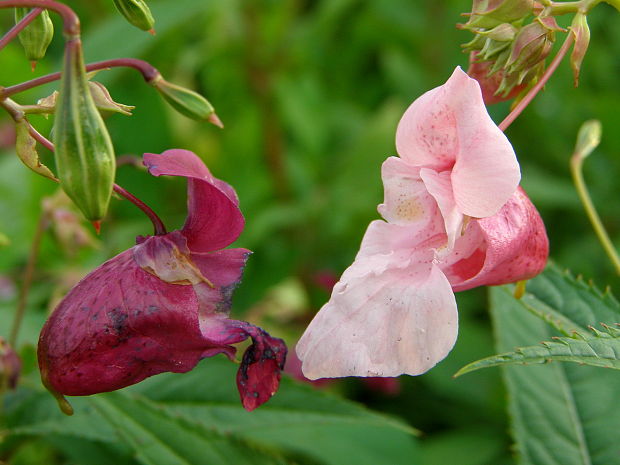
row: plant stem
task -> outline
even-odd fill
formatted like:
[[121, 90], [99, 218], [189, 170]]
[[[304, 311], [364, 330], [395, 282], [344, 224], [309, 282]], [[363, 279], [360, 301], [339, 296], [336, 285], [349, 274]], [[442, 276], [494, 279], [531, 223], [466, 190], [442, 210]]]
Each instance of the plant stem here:
[[[151, 221], [153, 225], [155, 235], [162, 235], [167, 233], [165, 225], [155, 212], [147, 205], [128, 191], [114, 182], [113, 189], [114, 191], [132, 203], [142, 211]], [[28, 122], [30, 135], [45, 147], [51, 151], [54, 151], [54, 144], [42, 135]]]
[[557, 54], [556, 54], [551, 63], [541, 78], [536, 84], [517, 105], [498, 126], [504, 132], [510, 125], [531, 102], [538, 93], [544, 86], [551, 76], [555, 71], [573, 43], [574, 41], [574, 37], [572, 33], [569, 33]]
[[26, 308], [27, 299], [33, 279], [35, 267], [40, 248], [41, 239], [48, 224], [48, 218], [46, 214], [42, 212], [38, 221], [27, 262], [24, 272], [17, 305], [12, 328], [9, 339], [9, 344], [15, 349], [18, 335]]
[[570, 165], [572, 177], [578, 194], [582, 202], [587, 215], [591, 222], [596, 234], [606, 253], [612, 262], [616, 271], [620, 276], [620, 259], [612, 242], [609, 237], [592, 201], [583, 177], [582, 167], [583, 163], [583, 158], [576, 152], [571, 159]]
[[[112, 59], [89, 64], [85, 67], [87, 72], [116, 67], [130, 67], [139, 71], [142, 75], [146, 82], [150, 82], [160, 75], [159, 71], [147, 62], [142, 60], [130, 58], [120, 58], [116, 59]], [[56, 72], [12, 86], [7, 87], [0, 89], [0, 98], [5, 98], [17, 93], [60, 79], [62, 73]]]
[[[547, 7], [546, 13], [553, 16], [558, 16], [566, 14], [574, 14], [580, 12], [586, 14], [594, 7], [602, 1], [605, 0], [580, 0], [582, 1], [562, 2], [555, 2], [551, 1]], [[611, 0], [616, 1], [618, 0]]]
[[74, 38], [80, 35], [80, 22], [78, 17], [72, 9], [66, 5], [50, 0], [7, 0], [3, 1], [0, 1], [0, 8], [8, 8], [29, 7], [46, 9], [57, 12], [62, 17], [63, 25], [63, 31], [66, 39]]
[[43, 10], [42, 8], [36, 8], [31, 11], [8, 31], [0, 40], [0, 51], [11, 41], [24, 29], [38, 16], [40, 15]]
[[144, 212], [153, 224], [154, 228], [154, 235], [162, 235], [167, 233], [165, 226], [161, 220], [157, 215], [150, 207], [133, 195], [117, 184], [115, 183], [113, 187], [114, 191], [123, 197], [131, 202]]

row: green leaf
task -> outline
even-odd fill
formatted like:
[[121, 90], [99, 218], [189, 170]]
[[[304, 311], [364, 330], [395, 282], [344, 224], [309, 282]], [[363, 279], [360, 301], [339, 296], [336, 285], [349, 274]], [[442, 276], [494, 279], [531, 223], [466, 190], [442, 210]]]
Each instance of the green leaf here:
[[133, 389], [167, 407], [177, 415], [190, 421], [198, 423], [207, 429], [214, 429], [225, 435], [232, 435], [281, 450], [296, 457], [305, 457], [313, 463], [340, 465], [346, 464], [373, 465], [384, 462], [393, 465], [409, 465], [419, 455], [412, 435], [415, 431], [403, 421], [373, 412], [354, 403], [283, 377], [279, 391], [269, 402], [252, 412], [247, 412], [241, 407], [234, 381], [236, 366], [221, 356], [204, 361], [192, 371], [183, 375], [173, 374], [160, 375], [137, 385]]
[[[620, 465], [620, 447], [617, 440], [617, 433], [620, 429], [620, 404], [616, 401], [620, 386], [620, 374], [613, 370], [605, 370], [595, 367], [559, 363], [540, 366], [506, 366], [502, 368], [508, 393], [508, 408], [512, 423], [512, 430], [520, 465]], [[511, 285], [491, 288], [491, 308], [499, 352], [513, 351], [516, 346], [531, 345], [563, 334], [547, 323], [554, 320], [554, 326], [566, 332], [576, 330], [583, 334], [588, 326], [604, 322], [610, 325], [618, 321], [618, 303], [609, 293], [604, 294], [552, 266], [528, 284], [528, 300], [518, 300], [513, 297]]]
[[132, 447], [139, 461], [147, 465], [273, 465], [278, 465], [288, 463], [278, 456], [261, 449], [232, 435], [225, 436], [214, 429], [210, 429], [176, 414], [168, 409], [138, 396], [131, 396], [118, 393], [94, 396], [90, 400], [99, 413], [113, 425], [122, 439]]
[[554, 361], [565, 361], [600, 367], [620, 369], [620, 330], [605, 325], [603, 333], [591, 327], [592, 334], [586, 335], [577, 332], [571, 337], [557, 337], [552, 341], [542, 342], [541, 345], [519, 348], [512, 352], [491, 356], [469, 364], [462, 368], [456, 373], [455, 377], [484, 368], [496, 366], [515, 364], [542, 364]]

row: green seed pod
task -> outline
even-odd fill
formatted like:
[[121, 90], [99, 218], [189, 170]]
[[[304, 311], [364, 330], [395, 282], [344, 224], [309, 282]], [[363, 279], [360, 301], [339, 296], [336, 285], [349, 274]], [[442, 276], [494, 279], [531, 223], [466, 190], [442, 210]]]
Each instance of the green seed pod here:
[[[19, 33], [18, 37], [25, 51], [28, 60], [36, 62], [44, 57], [47, 49], [54, 35], [54, 30], [52, 21], [47, 10], [43, 10], [30, 24]], [[15, 8], [15, 22], [17, 23], [23, 19], [31, 10], [31, 8]]]
[[147, 4], [142, 0], [114, 0], [114, 3], [118, 11], [126, 18], [128, 22], [140, 29], [146, 31], [153, 31], [154, 25], [154, 19]]
[[83, 213], [88, 220], [97, 221], [103, 218], [107, 210], [113, 186], [115, 171], [115, 160], [113, 146], [105, 125], [94, 103], [86, 76], [80, 39], [70, 39], [66, 45], [60, 89], [56, 107], [53, 136], [55, 146], [57, 170], [62, 188]]
[[224, 127], [217, 116], [211, 103], [199, 94], [189, 89], [170, 83], [159, 75], [149, 82], [153, 85], [162, 96], [173, 108], [182, 114], [192, 119], [199, 120], [206, 120], [219, 127]]

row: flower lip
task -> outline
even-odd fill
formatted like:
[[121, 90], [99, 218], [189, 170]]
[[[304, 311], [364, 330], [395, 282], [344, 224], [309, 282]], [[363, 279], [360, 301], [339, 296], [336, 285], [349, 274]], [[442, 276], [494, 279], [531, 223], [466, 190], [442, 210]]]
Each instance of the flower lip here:
[[214, 177], [207, 168], [195, 154], [186, 150], [172, 149], [159, 154], [148, 153], [144, 154], [144, 164], [153, 176], [167, 175], [185, 177], [188, 181], [188, 215], [185, 223], [181, 231], [187, 239], [189, 249], [193, 252], [208, 252], [221, 249], [229, 245], [236, 240], [243, 230], [245, 222], [242, 214], [238, 206], [238, 199], [234, 190], [230, 185]]

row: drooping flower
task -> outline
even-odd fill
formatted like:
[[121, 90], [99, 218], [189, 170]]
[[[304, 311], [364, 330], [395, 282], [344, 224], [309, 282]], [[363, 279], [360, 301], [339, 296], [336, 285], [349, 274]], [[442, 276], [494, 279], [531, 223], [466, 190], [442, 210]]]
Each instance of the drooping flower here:
[[89, 274], [69, 292], [45, 324], [40, 337], [38, 355], [43, 382], [53, 392], [68, 395], [86, 395], [115, 390], [141, 381], [149, 376], [168, 371], [181, 373], [191, 370], [201, 359], [222, 353], [232, 358], [236, 350], [231, 345], [252, 337], [253, 343], [244, 354], [237, 377], [237, 383], [244, 407], [250, 411], [268, 400], [277, 389], [286, 354], [286, 348], [282, 340], [269, 336], [265, 331], [246, 322], [228, 319], [232, 293], [240, 280], [249, 251], [241, 248], [223, 249], [238, 238], [245, 224], [235, 191], [230, 185], [214, 177], [195, 154], [184, 150], [170, 150], [160, 154], [144, 154], [144, 162], [153, 176], [167, 175], [185, 177], [188, 183], [188, 215], [183, 228], [163, 235], [138, 237], [137, 245], [111, 259]]
[[424, 94], [407, 109], [397, 129], [396, 144], [400, 158], [390, 157], [383, 163], [384, 203], [377, 208], [386, 221], [376, 220], [369, 225], [354, 263], [344, 273], [334, 288], [331, 298], [310, 324], [296, 348], [305, 376], [311, 379], [324, 377], [417, 375], [427, 371], [448, 354], [456, 340], [458, 320], [453, 290], [462, 290], [485, 284], [499, 284], [530, 277], [541, 271], [546, 259], [548, 243], [540, 217], [523, 192], [517, 189], [520, 173], [511, 145], [487, 114], [478, 83], [457, 68], [447, 83]]

